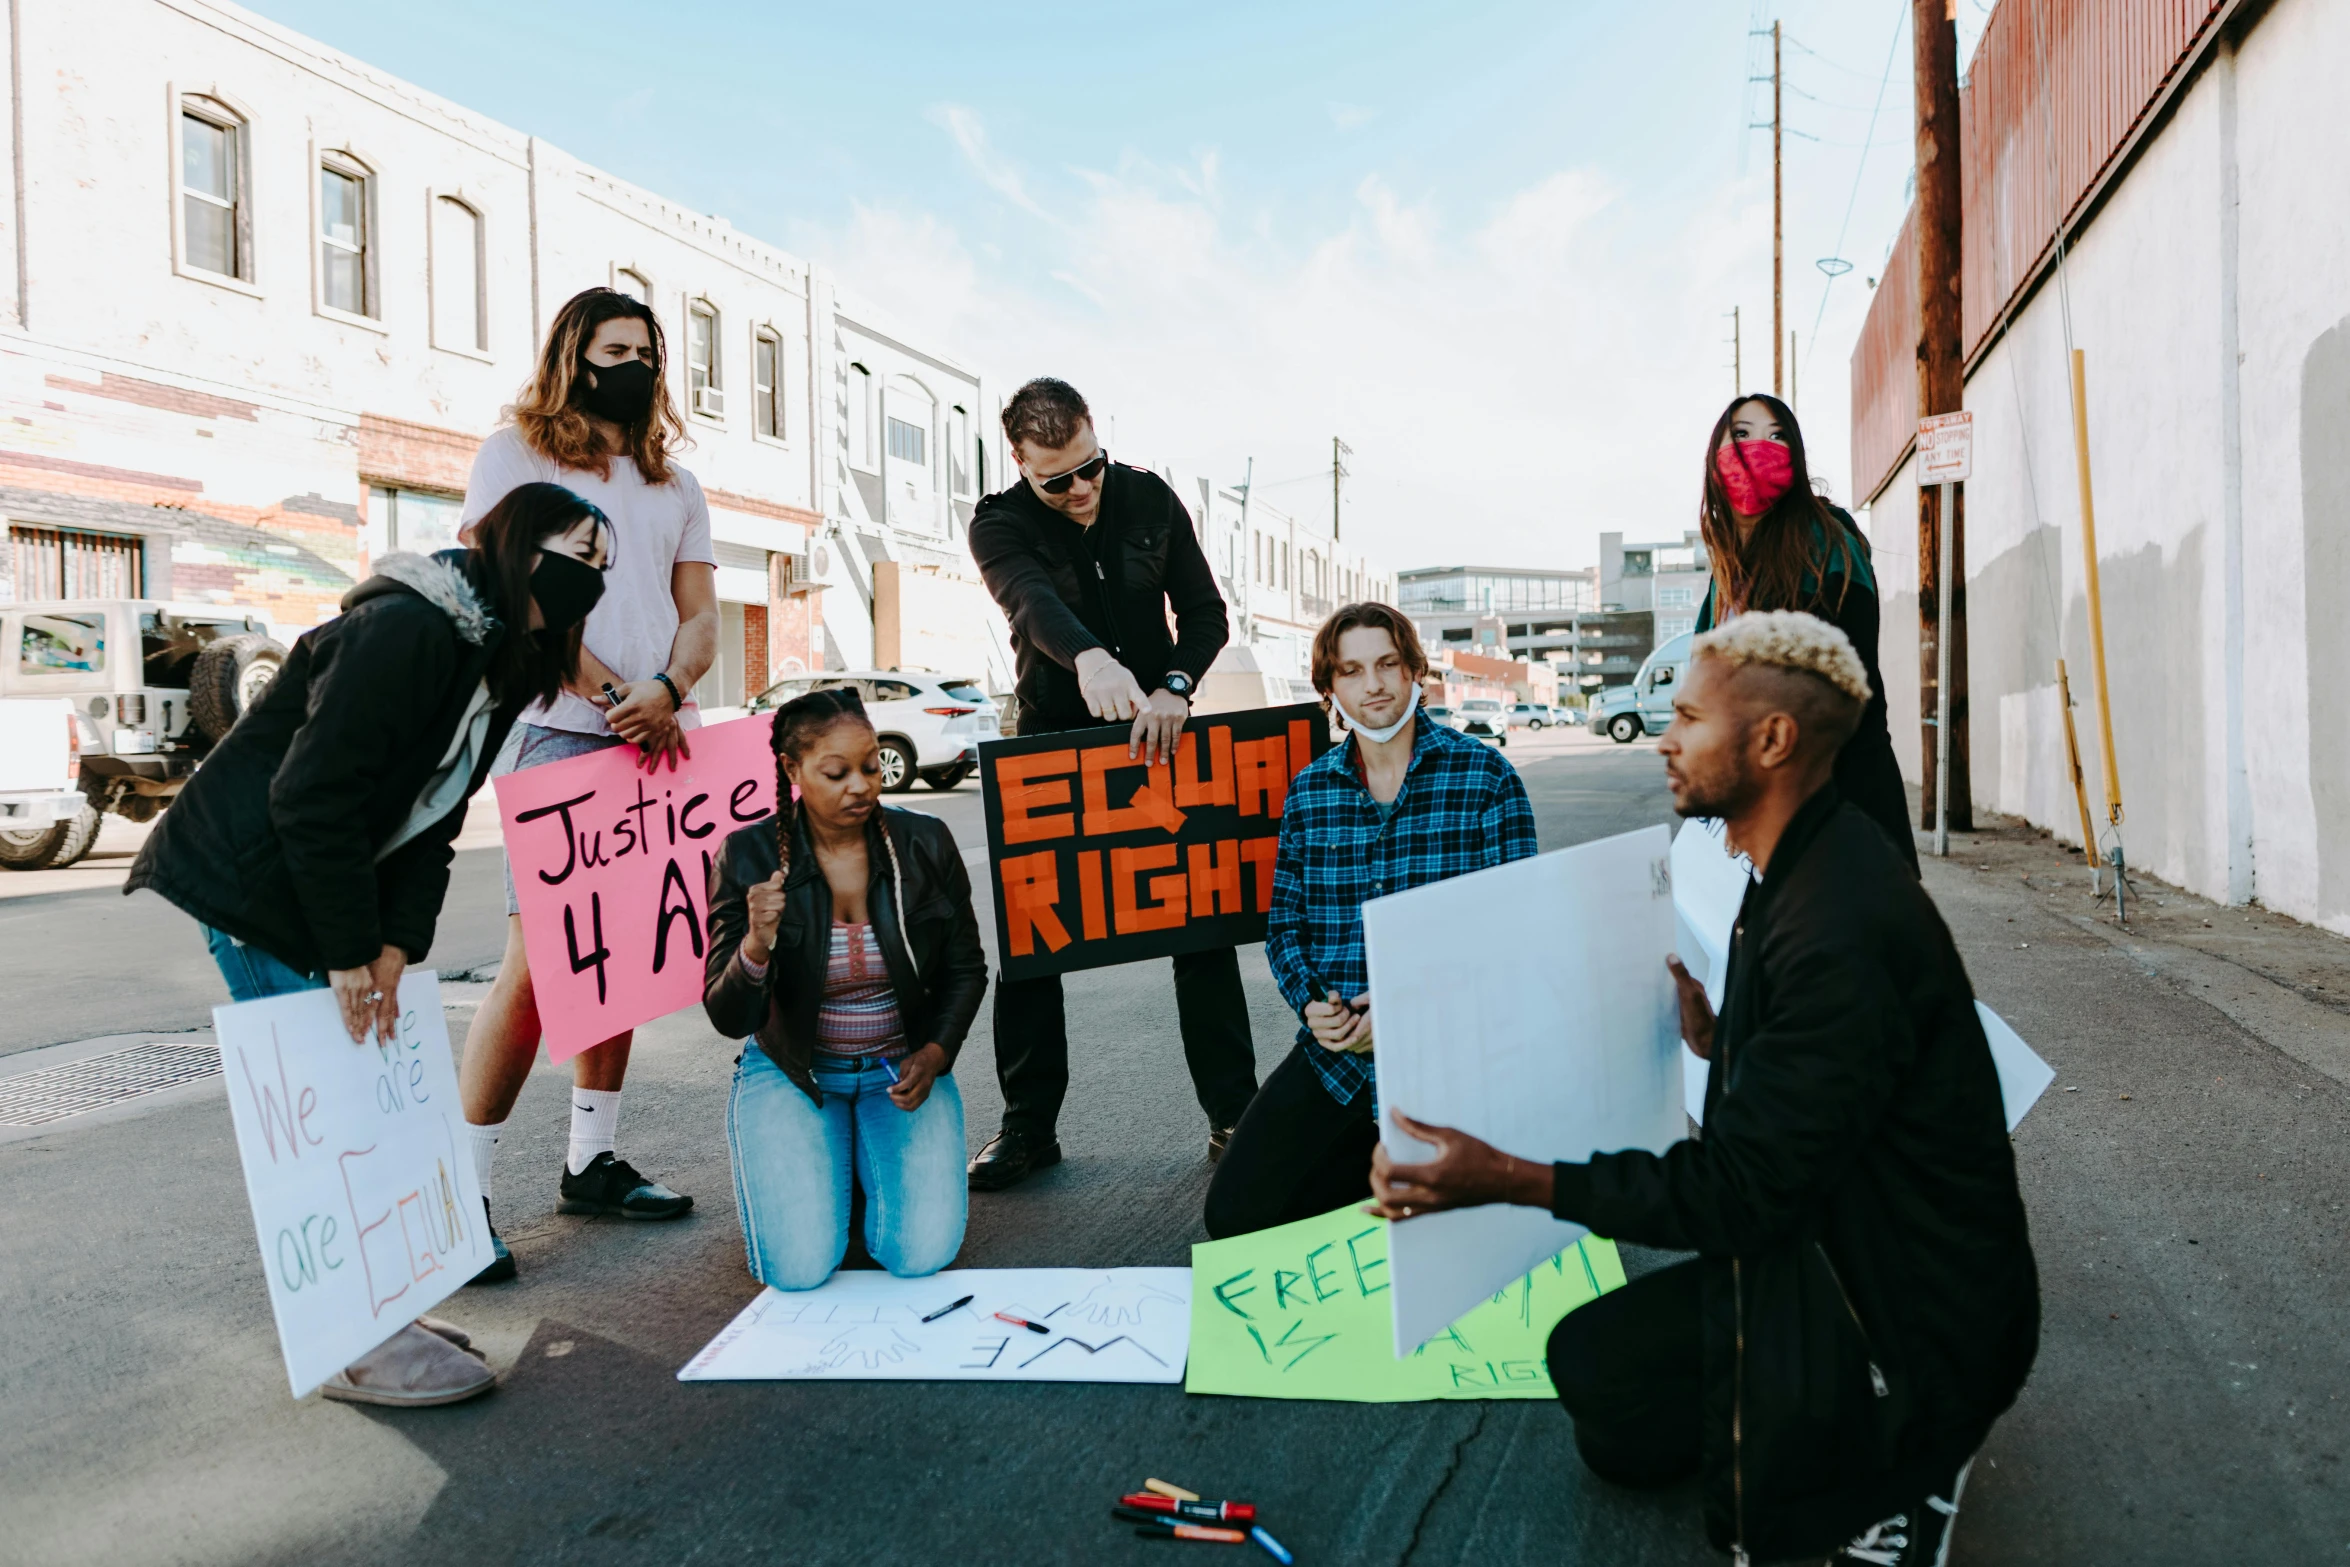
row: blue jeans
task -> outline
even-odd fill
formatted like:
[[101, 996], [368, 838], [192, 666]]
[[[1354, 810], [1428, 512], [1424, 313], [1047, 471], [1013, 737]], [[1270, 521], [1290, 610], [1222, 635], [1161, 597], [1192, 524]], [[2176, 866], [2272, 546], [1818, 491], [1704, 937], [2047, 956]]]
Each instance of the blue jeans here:
[[814, 1075], [825, 1099], [820, 1108], [752, 1040], [745, 1042], [729, 1102], [728, 1129], [738, 1207], [751, 1274], [762, 1283], [783, 1290], [813, 1289], [830, 1277], [845, 1255], [849, 1233], [852, 1168], [867, 1197], [865, 1243], [874, 1260], [898, 1277], [923, 1277], [948, 1266], [961, 1246], [968, 1212], [963, 1106], [952, 1073], [940, 1075], [920, 1109], [903, 1112], [887, 1096], [890, 1081], [877, 1061], [850, 1063], [820, 1058]]
[[203, 926], [208, 948], [235, 1002], [245, 1002], [278, 995], [328, 988], [324, 975], [303, 974], [260, 948], [241, 943], [215, 928]]

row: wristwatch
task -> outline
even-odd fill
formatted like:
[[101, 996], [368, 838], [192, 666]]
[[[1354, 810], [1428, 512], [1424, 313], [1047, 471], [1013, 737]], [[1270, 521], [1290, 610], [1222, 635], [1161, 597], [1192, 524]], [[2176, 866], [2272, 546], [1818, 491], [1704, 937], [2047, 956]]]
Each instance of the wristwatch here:
[[1163, 688], [1189, 702], [1194, 691], [1194, 683], [1189, 675], [1179, 670], [1170, 671], [1163, 677], [1162, 684]]

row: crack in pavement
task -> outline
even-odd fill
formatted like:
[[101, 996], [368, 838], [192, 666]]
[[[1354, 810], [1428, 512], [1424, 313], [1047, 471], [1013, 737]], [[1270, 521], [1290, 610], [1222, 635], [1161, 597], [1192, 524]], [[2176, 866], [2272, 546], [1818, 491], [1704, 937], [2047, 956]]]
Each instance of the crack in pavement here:
[[1398, 1559], [1398, 1567], [1409, 1567], [1421, 1542], [1423, 1532], [1435, 1508], [1461, 1470], [1466, 1450], [1482, 1433], [1492, 1407], [1490, 1403], [1480, 1402], [1475, 1405], [1476, 1417], [1470, 1429], [1454, 1443], [1445, 1468], [1415, 1517], [1403, 1551]]

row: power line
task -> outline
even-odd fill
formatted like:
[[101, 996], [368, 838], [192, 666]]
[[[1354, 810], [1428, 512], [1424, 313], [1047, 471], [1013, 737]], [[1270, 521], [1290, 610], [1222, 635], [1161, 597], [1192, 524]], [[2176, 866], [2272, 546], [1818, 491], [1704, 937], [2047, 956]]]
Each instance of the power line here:
[[[1849, 230], [1849, 226], [1867, 164], [1868, 152], [1874, 144], [1874, 130], [1890, 80], [1891, 69], [1898, 55], [1898, 46], [1908, 19], [1908, 9], [1905, 4], [1897, 12], [1896, 23], [1879, 83], [1876, 103], [1861, 147], [1852, 187], [1833, 253], [1834, 258], [1841, 258]], [[1811, 351], [1817, 350], [1826, 304], [1841, 272], [1830, 271], [1825, 283], [1815, 320]]]

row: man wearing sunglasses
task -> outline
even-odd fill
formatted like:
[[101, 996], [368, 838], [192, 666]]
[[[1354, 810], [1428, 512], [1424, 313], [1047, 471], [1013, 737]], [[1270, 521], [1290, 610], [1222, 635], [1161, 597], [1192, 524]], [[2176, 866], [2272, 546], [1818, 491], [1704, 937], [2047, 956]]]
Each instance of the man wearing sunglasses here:
[[[980, 501], [969, 532], [973, 557], [1012, 630], [1021, 735], [1128, 722], [1131, 754], [1147, 760], [1172, 759], [1195, 690], [1230, 634], [1227, 611], [1188, 514], [1172, 489], [1148, 470], [1115, 464], [1100, 445], [1083, 398], [1065, 382], [1039, 378], [1021, 387], [1002, 411], [1021, 481]], [[1054, 1128], [1068, 1082], [1068, 1051], [1061, 978], [1007, 980], [998, 974], [994, 1005], [995, 1060], [1005, 1102], [1003, 1127], [968, 1167], [972, 1190], [1000, 1190], [1062, 1159]], [[1200, 1104], [1209, 1119], [1209, 1158], [1218, 1159], [1256, 1089], [1253, 1046], [1236, 953], [1227, 947], [1173, 958], [1179, 1029]]]

